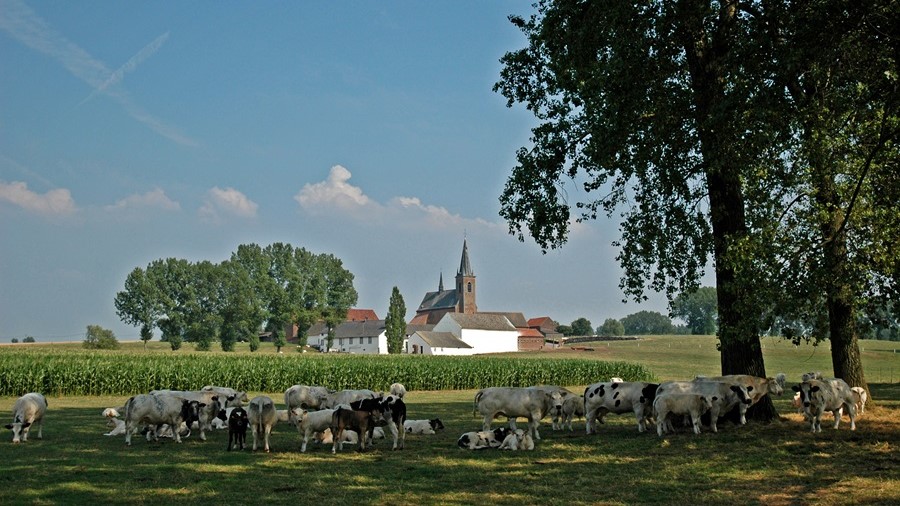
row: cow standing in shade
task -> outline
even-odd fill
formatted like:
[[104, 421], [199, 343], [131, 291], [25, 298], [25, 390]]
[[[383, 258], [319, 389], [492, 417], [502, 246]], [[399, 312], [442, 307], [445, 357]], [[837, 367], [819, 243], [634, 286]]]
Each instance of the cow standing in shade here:
[[586, 423], [586, 434], [592, 434], [596, 432], [596, 423], [602, 424], [604, 416], [608, 413], [620, 414], [631, 413], [635, 415], [639, 432], [645, 432], [647, 422], [652, 419], [653, 409], [653, 403], [656, 396], [657, 384], [642, 382], [624, 382], [612, 381], [610, 382], [600, 382], [588, 386], [583, 394]]
[[[128, 399], [125, 405], [125, 439], [126, 445], [131, 446], [131, 437], [137, 430], [145, 425], [161, 425], [166, 424], [173, 428], [174, 437], [177, 443], [181, 443], [180, 432], [177, 428], [184, 422], [189, 428], [194, 421], [199, 421], [200, 409], [205, 406], [197, 401], [191, 401], [167, 394], [141, 394]], [[147, 435], [148, 441], [151, 436], [158, 442], [157, 430], [151, 430]]]
[[277, 421], [278, 417], [273, 400], [266, 396], [257, 396], [252, 399], [248, 405], [247, 412], [250, 426], [253, 436], [253, 451], [257, 451], [259, 438], [264, 440], [264, 449], [267, 453], [270, 452], [269, 439], [270, 434], [273, 427]]
[[13, 407], [13, 422], [4, 426], [13, 432], [13, 443], [27, 442], [29, 431], [32, 426], [37, 426], [37, 438], [42, 440], [42, 430], [43, 420], [48, 404], [45, 398], [41, 393], [28, 393], [17, 399]]

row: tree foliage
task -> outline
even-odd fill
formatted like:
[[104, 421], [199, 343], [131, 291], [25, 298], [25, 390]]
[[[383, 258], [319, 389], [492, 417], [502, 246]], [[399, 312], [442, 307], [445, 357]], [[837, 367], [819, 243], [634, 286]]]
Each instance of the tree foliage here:
[[406, 308], [404, 300], [398, 288], [394, 285], [389, 302], [388, 313], [385, 319], [385, 329], [389, 354], [398, 354], [403, 352], [403, 344], [406, 334]]
[[625, 330], [623, 323], [619, 320], [611, 318], [607, 318], [604, 322], [597, 330], [597, 334], [603, 336], [624, 336]]
[[588, 336], [593, 335], [593, 328], [591, 322], [584, 317], [580, 317], [571, 323], [571, 327], [573, 335], [580, 336]]
[[660, 313], [646, 310], [634, 313], [627, 316], [621, 320], [624, 329], [624, 333], [630, 335], [648, 335], [671, 334], [673, 331], [673, 326], [671, 320], [666, 316]]
[[98, 325], [88, 325], [86, 331], [85, 338], [82, 344], [83, 348], [88, 349], [119, 349], [119, 344], [112, 330], [106, 329]]
[[717, 302], [717, 296], [715, 287], [700, 287], [696, 291], [679, 294], [672, 303], [671, 316], [681, 319], [686, 322], [691, 334], [700, 335], [716, 334]]

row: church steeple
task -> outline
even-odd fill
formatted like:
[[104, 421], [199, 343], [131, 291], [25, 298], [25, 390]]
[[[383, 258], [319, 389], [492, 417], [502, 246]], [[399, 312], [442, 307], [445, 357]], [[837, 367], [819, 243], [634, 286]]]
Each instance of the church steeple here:
[[473, 272], [469, 258], [467, 246], [467, 242], [464, 238], [463, 250], [459, 270], [456, 277], [456, 288], [458, 305], [457, 310], [462, 313], [469, 314], [477, 313], [476, 296], [475, 276]]
[[440, 277], [438, 291], [439, 292], [443, 292], [444, 290], [443, 279], [442, 275], [442, 271], [441, 270]]

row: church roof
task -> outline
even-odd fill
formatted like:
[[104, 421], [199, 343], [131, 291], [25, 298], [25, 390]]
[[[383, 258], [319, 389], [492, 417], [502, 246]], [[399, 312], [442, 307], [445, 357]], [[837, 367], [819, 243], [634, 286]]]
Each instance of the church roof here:
[[445, 291], [428, 292], [423, 299], [417, 311], [422, 311], [447, 308], [455, 308], [458, 302], [456, 290], [443, 290]]
[[457, 338], [450, 332], [442, 332], [418, 331], [416, 334], [420, 336], [430, 347], [450, 348], [472, 348], [472, 346]]
[[457, 274], [459, 276], [464, 276], [473, 277], [475, 276], [472, 270], [471, 265], [468, 254], [467, 247], [467, 243], [464, 239], [464, 243], [461, 261], [459, 270]]

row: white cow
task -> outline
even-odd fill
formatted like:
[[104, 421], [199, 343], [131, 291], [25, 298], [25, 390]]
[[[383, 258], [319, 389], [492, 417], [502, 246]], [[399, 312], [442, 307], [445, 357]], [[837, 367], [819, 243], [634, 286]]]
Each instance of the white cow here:
[[184, 400], [192, 401], [196, 401], [204, 405], [197, 421], [200, 432], [200, 439], [206, 441], [206, 431], [212, 431], [214, 420], [219, 414], [220, 410], [229, 407], [239, 407], [243, 405], [242, 399], [247, 397], [244, 392], [238, 392], [234, 394], [227, 394], [223, 398], [217, 392], [209, 390], [193, 391], [167, 390], [152, 390], [150, 394], [168, 394]]
[[399, 383], [394, 383], [390, 386], [389, 393], [391, 395], [393, 395], [402, 399], [405, 396], [406, 392], [405, 386]]
[[503, 450], [510, 450], [514, 451], [519, 450], [534, 450], [534, 441], [529, 434], [521, 429], [517, 429], [507, 435], [501, 443], [498, 449]]
[[246, 392], [233, 389], [228, 387], [224, 387], [209, 385], [202, 387], [201, 391], [211, 391], [220, 396], [220, 400], [223, 405], [227, 405], [233, 407], [239, 407], [243, 405], [243, 403], [249, 402], [249, 398]]
[[320, 433], [330, 429], [333, 414], [336, 409], [325, 409], [314, 411], [302, 410], [298, 408], [294, 408], [291, 415], [296, 422], [296, 426], [299, 434], [303, 437], [301, 448], [301, 453], [306, 451], [308, 441], [316, 433]]
[[[189, 426], [194, 421], [198, 420], [202, 404], [197, 401], [191, 401], [168, 394], [162, 393], [158, 394], [142, 394], [129, 398], [125, 405], [125, 444], [131, 446], [131, 437], [137, 430], [145, 425], [160, 425], [167, 424], [171, 427], [179, 427], [183, 422]], [[158, 440], [157, 430], [149, 431], [147, 437], [149, 441], [152, 432], [153, 440]], [[180, 431], [173, 430], [176, 442], [181, 443]]]
[[284, 402], [289, 414], [296, 408], [305, 409], [321, 409], [325, 407], [324, 404], [329, 394], [333, 394], [334, 392], [324, 387], [318, 386], [293, 385], [284, 392]]
[[512, 430], [516, 430], [516, 417], [523, 417], [527, 419], [529, 424], [529, 432], [535, 440], [541, 440], [538, 430], [540, 422], [548, 413], [555, 409], [561, 409], [565, 396], [552, 387], [529, 388], [507, 387], [491, 387], [477, 391], [474, 400], [474, 409], [483, 416], [483, 431], [489, 431], [493, 419], [499, 415], [506, 416], [509, 421], [509, 425]]
[[577, 417], [585, 417], [585, 411], [584, 396], [572, 395], [571, 396], [567, 396], [563, 403], [561, 416], [558, 425], [558, 429], [563, 429], [567, 426], [570, 431], [573, 431], [572, 420]]
[[652, 407], [658, 385], [654, 383], [640, 382], [600, 382], [588, 386], [583, 395], [587, 434], [596, 434], [596, 425], [604, 423], [603, 419], [607, 413], [619, 414], [634, 413], [637, 421], [638, 431], [643, 433], [646, 429], [646, 424], [652, 417]]
[[856, 402], [857, 416], [863, 414], [865, 409], [865, 405], [868, 399], [868, 395], [866, 391], [863, 387], [851, 387], [851, 391], [855, 393], [856, 397]]
[[730, 385], [743, 385], [746, 389], [751, 400], [750, 404], [742, 403], [739, 404], [740, 423], [745, 425], [746, 421], [745, 413], [748, 409], [758, 402], [764, 397], [769, 394], [780, 396], [783, 394], [785, 377], [784, 373], [780, 373], [774, 378], [765, 378], [749, 375], [730, 375], [710, 377], [698, 376], [694, 381], [719, 381], [724, 382]]
[[803, 382], [799, 385], [792, 387], [794, 391], [800, 393], [803, 404], [811, 420], [811, 432], [821, 432], [821, 417], [825, 411], [831, 411], [835, 419], [834, 428], [838, 429], [843, 408], [849, 414], [851, 422], [851, 430], [855, 430], [856, 406], [856, 397], [844, 380], [837, 378], [825, 380], [811, 379]]
[[42, 430], [43, 420], [48, 404], [45, 397], [39, 393], [28, 393], [17, 399], [13, 407], [13, 422], [4, 426], [13, 432], [13, 443], [27, 442], [29, 432], [31, 427], [37, 425], [37, 438], [42, 440]]
[[257, 450], [259, 439], [264, 439], [264, 448], [267, 453], [270, 452], [269, 437], [272, 429], [278, 419], [278, 417], [273, 400], [267, 396], [258, 396], [251, 399], [247, 409], [248, 416], [253, 436], [253, 451]]
[[712, 403], [719, 400], [716, 396], [710, 397], [693, 393], [668, 393], [661, 395], [657, 395], [653, 403], [653, 407], [657, 417], [657, 432], [660, 437], [672, 427], [669, 417], [673, 415], [689, 415], [692, 421], [694, 434], [700, 434], [701, 416], [712, 408]]
[[692, 381], [671, 381], [660, 384], [656, 392], [656, 397], [673, 393], [689, 393], [702, 395], [709, 398], [716, 397], [718, 402], [713, 402], [712, 406], [709, 411], [711, 420], [710, 424], [713, 432], [717, 432], [717, 422], [719, 417], [727, 413], [735, 406], [741, 403], [748, 405], [752, 402], [746, 388], [743, 384], [734, 384], [730, 382], [696, 380]]
[[366, 389], [359, 389], [357, 390], [342, 390], [335, 392], [329, 392], [324, 400], [321, 404], [320, 408], [335, 408], [339, 405], [344, 404], [348, 404], [364, 399], [373, 399], [377, 397], [374, 391]]

